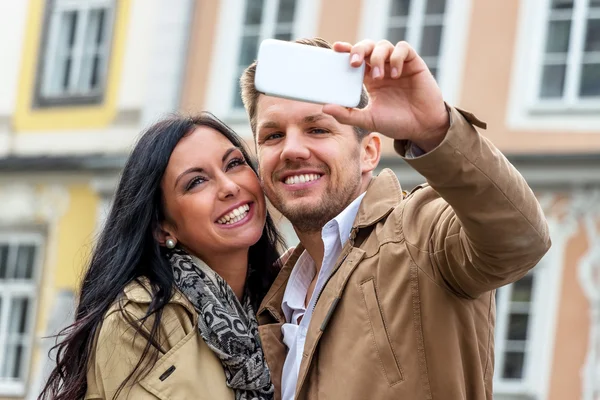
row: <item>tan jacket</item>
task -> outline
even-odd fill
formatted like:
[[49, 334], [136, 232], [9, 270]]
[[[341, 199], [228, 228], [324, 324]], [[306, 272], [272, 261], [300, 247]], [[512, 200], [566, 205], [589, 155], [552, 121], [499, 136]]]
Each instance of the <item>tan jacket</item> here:
[[[495, 289], [523, 277], [551, 247], [548, 228], [542, 211], [534, 195], [522, 177], [490, 142], [478, 134], [471, 124], [485, 126], [469, 113], [451, 109], [451, 127], [442, 144], [428, 154], [406, 161], [428, 179], [429, 185], [421, 185], [408, 195], [403, 192], [394, 174], [387, 169], [371, 182], [355, 219], [350, 240], [345, 246], [328, 281], [320, 294], [309, 326], [300, 368], [296, 395], [296, 399], [415, 399], [468, 400], [492, 399], [492, 381], [494, 362]], [[286, 321], [280, 307], [290, 272], [303, 250], [300, 245], [290, 257], [263, 302], [258, 314], [260, 332], [266, 357], [279, 398], [281, 391], [281, 377], [287, 349], [282, 341], [281, 326]], [[402, 142], [396, 142], [397, 151], [402, 152]]]
[[[197, 326], [197, 314], [189, 301], [177, 292], [164, 309], [160, 330], [160, 344], [164, 352], [160, 353], [159, 359], [147, 375], [137, 383], [122, 390], [118, 399], [142, 400], [147, 399], [175, 400], [184, 399], [212, 400], [217, 399], [234, 400], [234, 392], [227, 387], [222, 365], [200, 336]], [[85, 399], [111, 399], [119, 386], [130, 373], [139, 360], [147, 341], [141, 335], [134, 336], [135, 331], [119, 309], [119, 305], [115, 304], [108, 312], [97, 336], [87, 375], [88, 388]], [[125, 297], [120, 301], [124, 311], [137, 320], [145, 314], [151, 300], [149, 293], [140, 284], [132, 283], [125, 290]]]

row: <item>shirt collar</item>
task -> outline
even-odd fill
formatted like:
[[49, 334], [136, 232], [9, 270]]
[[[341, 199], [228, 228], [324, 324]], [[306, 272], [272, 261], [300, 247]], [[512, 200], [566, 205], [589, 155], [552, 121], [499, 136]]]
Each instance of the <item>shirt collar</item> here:
[[[288, 283], [283, 297], [282, 306], [286, 321], [290, 321], [294, 310], [300, 310], [304, 308], [305, 304], [305, 295], [311, 282], [314, 278], [316, 271], [314, 262], [305, 249], [298, 259], [290, 275]], [[358, 212], [360, 205], [365, 193], [362, 193], [339, 214], [325, 226], [333, 224], [337, 228], [340, 241], [342, 247], [344, 246], [350, 235], [354, 220]]]
[[316, 270], [314, 263], [308, 252], [304, 251], [296, 263], [290, 275], [288, 283], [283, 297], [282, 306], [282, 310], [287, 321], [291, 321], [292, 315], [294, 310], [300, 310], [304, 308], [305, 300], [305, 296], [308, 290], [310, 283], [315, 276]]
[[339, 214], [333, 219], [337, 224], [340, 240], [342, 247], [344, 246], [350, 235], [354, 221], [356, 217], [361, 203], [366, 193], [367, 192], [363, 192], [352, 202]]

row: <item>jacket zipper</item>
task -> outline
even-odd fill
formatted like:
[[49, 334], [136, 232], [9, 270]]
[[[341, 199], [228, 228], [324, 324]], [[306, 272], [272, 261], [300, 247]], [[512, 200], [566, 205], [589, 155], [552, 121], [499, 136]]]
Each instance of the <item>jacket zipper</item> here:
[[348, 252], [341, 261], [336, 267], [334, 271], [333, 270], [329, 277], [328, 277], [320, 291], [318, 292], [317, 297], [313, 305], [312, 310], [313, 312], [314, 310], [322, 293], [333, 275], [339, 268], [344, 262], [349, 254]]
[[[318, 292], [317, 297], [313, 305], [312, 309], [313, 313], [322, 293], [330, 280], [334, 274], [339, 269], [346, 259], [350, 253], [352, 248], [354, 245], [354, 240], [356, 236], [358, 229], [353, 227], [350, 234], [349, 241], [350, 249], [345, 255], [340, 262], [328, 277], [320, 291]], [[336, 300], [333, 305], [334, 307], [338, 304]], [[328, 314], [332, 312], [331, 308], [328, 313]]]

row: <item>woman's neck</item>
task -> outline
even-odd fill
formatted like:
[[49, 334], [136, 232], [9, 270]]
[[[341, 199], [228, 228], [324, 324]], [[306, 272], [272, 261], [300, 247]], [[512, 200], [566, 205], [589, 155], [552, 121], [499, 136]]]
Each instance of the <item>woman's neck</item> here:
[[243, 297], [248, 270], [248, 250], [228, 254], [218, 255], [214, 255], [208, 259], [205, 256], [203, 259], [206, 264], [224, 279], [232, 289], [238, 299], [241, 301]]

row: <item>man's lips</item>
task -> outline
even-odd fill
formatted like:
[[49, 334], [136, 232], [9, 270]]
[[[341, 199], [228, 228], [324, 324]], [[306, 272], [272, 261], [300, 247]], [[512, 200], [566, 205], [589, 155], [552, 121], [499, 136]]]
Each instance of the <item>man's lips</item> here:
[[318, 174], [311, 173], [309, 174], [305, 174], [291, 175], [286, 178], [283, 182], [287, 185], [295, 185], [299, 184], [312, 182], [316, 181], [321, 178], [322, 175]]
[[286, 184], [295, 184], [308, 182], [312, 181], [317, 180], [325, 174], [321, 170], [313, 169], [298, 169], [294, 170], [290, 170], [277, 174], [277, 180]]

